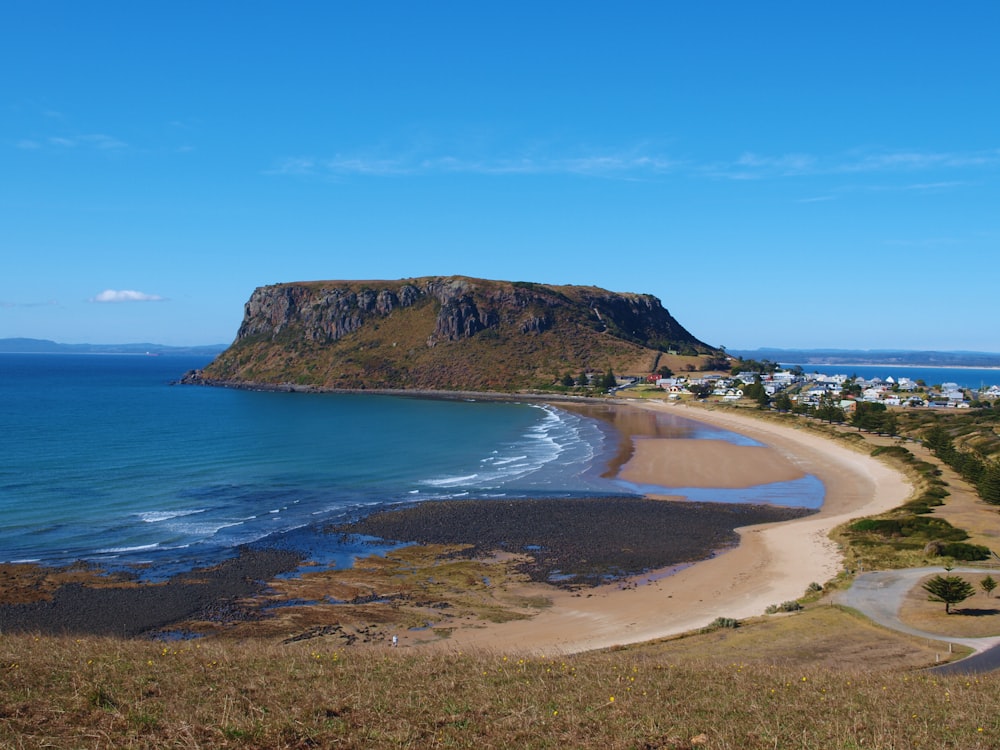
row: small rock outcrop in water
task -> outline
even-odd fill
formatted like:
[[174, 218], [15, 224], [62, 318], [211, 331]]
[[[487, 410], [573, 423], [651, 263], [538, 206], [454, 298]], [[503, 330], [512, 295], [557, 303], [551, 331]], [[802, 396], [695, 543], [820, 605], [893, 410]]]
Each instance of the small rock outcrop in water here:
[[186, 375], [186, 382], [220, 382], [295, 387], [510, 391], [550, 384], [568, 372], [650, 373], [666, 354], [694, 360], [721, 353], [693, 337], [652, 295], [615, 293], [594, 287], [552, 286], [522, 282], [491, 281], [454, 276], [385, 281], [331, 281], [276, 284], [255, 289], [245, 307], [243, 320], [233, 345], [202, 372]]

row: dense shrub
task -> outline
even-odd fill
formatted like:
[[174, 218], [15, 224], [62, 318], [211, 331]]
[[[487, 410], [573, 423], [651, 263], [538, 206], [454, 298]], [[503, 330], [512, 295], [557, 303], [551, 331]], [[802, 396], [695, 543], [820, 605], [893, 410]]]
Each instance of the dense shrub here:
[[943, 556], [951, 557], [957, 560], [970, 561], [985, 560], [991, 556], [991, 552], [989, 548], [982, 545], [978, 545], [961, 542], [954, 542], [942, 545], [940, 553]]
[[736, 618], [718, 617], [709, 626], [710, 629], [728, 628], [734, 629], [739, 627], [739, 622]]
[[914, 541], [936, 539], [948, 542], [957, 542], [968, 538], [968, 534], [963, 530], [955, 528], [944, 519], [917, 515], [912, 515], [899, 518], [881, 519], [863, 519], [853, 522], [849, 527], [850, 531], [876, 534], [885, 538], [898, 537], [914, 538]]

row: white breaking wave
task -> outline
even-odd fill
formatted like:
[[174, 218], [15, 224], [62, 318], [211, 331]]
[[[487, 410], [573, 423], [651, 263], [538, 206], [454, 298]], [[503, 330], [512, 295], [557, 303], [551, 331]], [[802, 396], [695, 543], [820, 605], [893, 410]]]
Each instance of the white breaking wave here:
[[540, 420], [525, 431], [520, 440], [502, 448], [479, 460], [480, 471], [476, 473], [425, 479], [420, 484], [443, 490], [449, 488], [467, 493], [516, 486], [523, 491], [552, 487], [554, 477], [548, 475], [551, 469], [563, 479], [581, 475], [591, 465], [602, 439], [600, 431], [592, 422], [577, 415], [559, 410], [547, 405], [531, 405], [545, 412]]
[[477, 478], [480, 474], [472, 474], [470, 475], [452, 477], [448, 477], [437, 479], [428, 479], [422, 483], [432, 486], [444, 487], [461, 485], [471, 482]]
[[115, 547], [100, 549], [95, 552], [98, 554], [123, 554], [142, 551], [146, 551], [156, 549], [160, 546], [158, 543], [150, 543], [152, 544], [147, 544], [123, 547]]
[[206, 509], [195, 509], [191, 510], [163, 511], [155, 511], [143, 512], [138, 514], [139, 518], [145, 522], [150, 523], [156, 523], [182, 517], [206, 512]]
[[490, 457], [482, 459], [481, 463], [490, 463], [493, 465], [498, 466], [507, 465], [519, 461], [527, 459], [527, 454], [513, 457], [501, 459]]

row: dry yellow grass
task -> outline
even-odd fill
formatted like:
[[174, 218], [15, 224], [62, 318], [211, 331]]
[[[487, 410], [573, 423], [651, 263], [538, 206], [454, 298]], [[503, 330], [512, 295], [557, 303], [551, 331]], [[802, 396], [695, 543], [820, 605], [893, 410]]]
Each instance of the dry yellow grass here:
[[[860, 623], [848, 614], [823, 606], [806, 613], [663, 643], [556, 658], [494, 653], [462, 654], [379, 647], [344, 649], [324, 639], [285, 645], [261, 641], [192, 641], [168, 644], [91, 638], [57, 639], [9, 636], [0, 641], [0, 746], [14, 748], [568, 748], [758, 749], [769, 748], [989, 749], [1000, 744], [1000, 720], [994, 707], [999, 678], [938, 678], [907, 670], [930, 656], [921, 644]], [[873, 653], [890, 658], [891, 668], [871, 669]]]

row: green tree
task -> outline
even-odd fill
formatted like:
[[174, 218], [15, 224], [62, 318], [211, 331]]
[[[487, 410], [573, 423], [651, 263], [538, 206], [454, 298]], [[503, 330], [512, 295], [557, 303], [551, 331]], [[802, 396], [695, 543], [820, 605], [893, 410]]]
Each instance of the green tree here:
[[762, 398], [767, 398], [766, 393], [762, 384], [760, 376], [759, 375], [754, 378], [754, 383], [744, 384], [743, 389], [743, 396], [748, 399], [754, 400], [760, 403]]
[[562, 385], [566, 387], [570, 387], [574, 386], [576, 381], [571, 373], [567, 371], [562, 378]]
[[997, 586], [997, 581], [988, 575], [980, 581], [980, 586], [989, 598], [991, 596], [992, 592]]
[[712, 391], [712, 387], [704, 384], [691, 384], [687, 386], [687, 390], [699, 399], [705, 399]]
[[831, 423], [841, 423], [845, 422], [847, 418], [845, 410], [839, 406], [830, 398], [824, 397], [820, 404], [815, 410], [814, 415], [818, 419]]
[[996, 505], [1000, 505], [1000, 463], [992, 461], [987, 464], [977, 485], [977, 489], [983, 501]]
[[609, 391], [613, 389], [617, 386], [617, 379], [610, 366], [604, 376], [602, 376], [600, 385], [603, 390]]
[[856, 381], [856, 376], [852, 376], [844, 382], [841, 388], [842, 395], [850, 395], [859, 396], [862, 392], [862, 388]]
[[583, 387], [587, 386], [589, 383], [589, 379], [586, 372], [582, 371], [577, 378], [576, 385]]
[[952, 438], [946, 430], [940, 425], [934, 425], [924, 433], [923, 443], [940, 457], [941, 452], [949, 450], [953, 448]]
[[872, 402], [858, 401], [855, 406], [855, 410], [850, 421], [852, 426], [856, 427], [860, 430], [864, 430], [872, 432], [878, 431], [882, 423], [882, 420], [887, 408], [884, 404]]
[[888, 411], [882, 416], [881, 424], [878, 430], [880, 434], [884, 434], [890, 437], [895, 437], [899, 431], [897, 415], [894, 412]]
[[774, 405], [777, 410], [783, 412], [787, 412], [792, 410], [793, 404], [789, 395], [783, 392], [779, 392], [774, 399]]
[[944, 576], [938, 575], [926, 582], [921, 586], [929, 593], [928, 600], [936, 602], [941, 602], [945, 604], [946, 614], [951, 614], [951, 605], [959, 603], [969, 598], [975, 593], [975, 589], [970, 583], [959, 576]]

